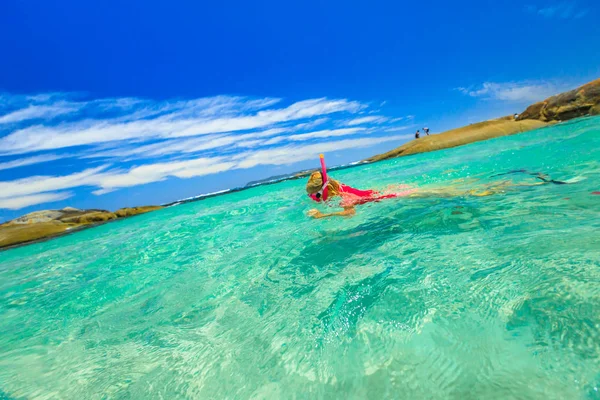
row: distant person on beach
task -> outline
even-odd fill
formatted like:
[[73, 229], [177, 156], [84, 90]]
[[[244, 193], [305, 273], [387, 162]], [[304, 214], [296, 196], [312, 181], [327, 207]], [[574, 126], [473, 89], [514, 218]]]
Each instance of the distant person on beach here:
[[356, 214], [355, 206], [372, 202], [378, 202], [382, 200], [402, 197], [413, 198], [425, 198], [429, 197], [444, 198], [466, 196], [483, 197], [505, 192], [510, 188], [541, 185], [546, 184], [565, 184], [574, 182], [567, 182], [555, 181], [540, 173], [533, 173], [523, 170], [516, 170], [494, 176], [500, 176], [521, 173], [533, 176], [541, 181], [531, 184], [515, 184], [510, 181], [498, 182], [487, 186], [469, 190], [456, 187], [434, 188], [412, 188], [407, 185], [395, 185], [391, 191], [385, 192], [374, 190], [360, 190], [344, 184], [328, 176], [326, 184], [323, 184], [322, 172], [316, 171], [311, 174], [306, 185], [306, 192], [311, 199], [317, 202], [323, 202], [323, 197], [326, 201], [332, 198], [340, 198], [339, 206], [343, 207], [343, 211], [328, 213], [323, 213], [315, 208], [308, 211], [309, 216], [317, 219], [338, 216], [350, 217]]
[[415, 134], [415, 139], [419, 139], [420, 135], [420, 131], [418, 129]]
[[429, 135], [429, 129], [428, 127], [424, 127], [423, 130], [426, 134], [428, 137]]
[[519, 116], [519, 114], [517, 113], [514, 114], [514, 119], [517, 120]]

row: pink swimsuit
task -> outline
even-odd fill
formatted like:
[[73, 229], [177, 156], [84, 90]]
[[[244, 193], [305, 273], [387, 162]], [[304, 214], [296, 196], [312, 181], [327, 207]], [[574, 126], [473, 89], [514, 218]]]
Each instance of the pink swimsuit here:
[[[342, 198], [341, 205], [344, 207], [348, 207], [363, 204], [370, 202], [374, 202], [386, 199], [406, 196], [416, 192], [416, 189], [412, 189], [403, 186], [402, 188], [406, 188], [407, 190], [398, 193], [382, 194], [374, 190], [361, 190], [348, 186], [344, 184], [340, 184], [340, 195]], [[315, 195], [311, 195], [312, 199], [319, 202], [322, 199], [318, 199]]]

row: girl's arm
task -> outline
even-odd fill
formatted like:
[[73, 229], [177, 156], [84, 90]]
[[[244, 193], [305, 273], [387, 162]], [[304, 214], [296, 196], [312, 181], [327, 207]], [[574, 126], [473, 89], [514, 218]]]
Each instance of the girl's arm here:
[[325, 214], [316, 209], [309, 210], [308, 215], [312, 217], [317, 219], [330, 217], [337, 216], [350, 217], [356, 214], [356, 212], [354, 206], [347, 206], [349, 207], [344, 207], [344, 210], [339, 212]]

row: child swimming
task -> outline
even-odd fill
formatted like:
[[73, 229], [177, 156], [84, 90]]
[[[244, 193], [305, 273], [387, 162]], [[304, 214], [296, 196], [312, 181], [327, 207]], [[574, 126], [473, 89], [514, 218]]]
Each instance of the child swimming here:
[[572, 183], [552, 180], [540, 173], [530, 173], [524, 170], [511, 171], [507, 173], [495, 175], [496, 176], [518, 173], [523, 173], [534, 176], [541, 181], [533, 184], [514, 184], [507, 180], [481, 189], [461, 190], [457, 188], [421, 189], [411, 188], [406, 185], [398, 185], [395, 192], [385, 194], [375, 190], [362, 190], [351, 187], [333, 179], [328, 178], [323, 156], [321, 156], [322, 170], [313, 172], [310, 176], [306, 185], [306, 190], [309, 197], [316, 202], [326, 201], [337, 196], [341, 200], [339, 204], [344, 211], [329, 213], [323, 213], [316, 209], [312, 209], [307, 212], [309, 216], [317, 219], [337, 216], [348, 217], [356, 214], [355, 206], [371, 202], [376, 202], [386, 199], [402, 197], [439, 197], [443, 198], [461, 196], [472, 196], [481, 197], [503, 192], [510, 187], [543, 185], [551, 183], [558, 184]]
[[[323, 184], [323, 177], [322, 172], [315, 171], [310, 176], [306, 186], [307, 193], [313, 200], [319, 202], [334, 197], [341, 197], [340, 205], [345, 209], [339, 212], [324, 214], [315, 209], [309, 211], [308, 215], [314, 218], [321, 218], [335, 216], [350, 216], [355, 214], [355, 206], [366, 203], [379, 201], [385, 199], [408, 196], [417, 192], [417, 190], [404, 186], [400, 186], [403, 190], [399, 192], [384, 194], [374, 190], [361, 190], [354, 188], [332, 179], [328, 179], [326, 185]], [[326, 190], [326, 196], [323, 195]]]

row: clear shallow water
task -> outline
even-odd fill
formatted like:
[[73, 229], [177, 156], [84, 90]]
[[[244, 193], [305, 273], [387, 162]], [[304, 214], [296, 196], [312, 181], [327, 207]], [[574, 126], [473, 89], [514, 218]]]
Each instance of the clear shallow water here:
[[290, 181], [171, 208], [87, 230], [58, 239], [0, 253], [0, 398], [78, 399], [87, 398], [402, 398], [571, 399], [600, 397], [600, 196], [590, 194], [600, 189], [600, 118], [581, 120], [529, 133], [336, 172], [334, 177], [352, 186], [382, 188], [394, 183], [406, 183], [420, 187], [484, 188], [506, 179], [531, 184], [536, 179], [520, 174], [489, 178], [495, 174], [523, 168], [562, 180], [579, 177], [578, 184], [522, 187], [491, 196], [392, 200], [360, 207], [352, 219], [311, 220], [304, 215], [313, 205], [304, 194], [304, 181]]

